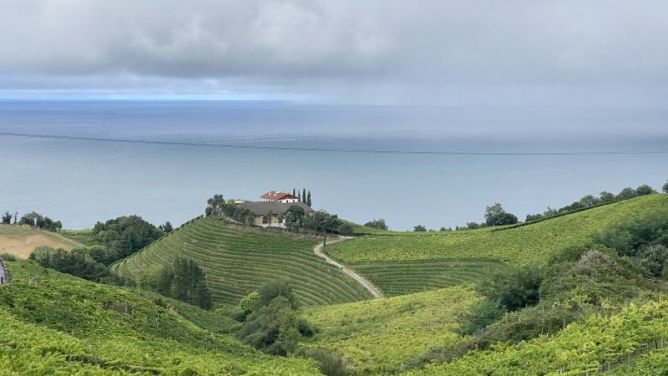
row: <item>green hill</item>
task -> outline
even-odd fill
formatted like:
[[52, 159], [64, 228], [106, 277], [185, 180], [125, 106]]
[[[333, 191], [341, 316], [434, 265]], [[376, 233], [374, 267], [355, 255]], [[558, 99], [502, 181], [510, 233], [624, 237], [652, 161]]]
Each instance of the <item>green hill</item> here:
[[27, 262], [7, 262], [13, 277], [12, 283], [0, 287], [0, 374], [31, 375], [69, 375], [73, 374], [92, 375], [156, 375], [261, 375], [265, 374], [310, 375], [319, 373], [314, 362], [305, 359], [271, 357], [244, 345], [231, 336], [216, 334], [197, 325], [194, 321], [213, 321], [205, 317], [216, 314], [189, 307], [188, 312], [199, 319], [190, 321], [163, 302], [146, 299], [130, 291], [111, 286], [97, 284], [49, 270]]
[[345, 263], [367, 277], [390, 296], [461, 284], [478, 280], [506, 263], [518, 265], [543, 264], [550, 256], [567, 247], [589, 243], [592, 236], [611, 225], [632, 221], [644, 216], [668, 211], [668, 195], [653, 194], [590, 209], [524, 226], [505, 228], [493, 228], [435, 233], [399, 233], [387, 232], [381, 235], [367, 235], [334, 245], [327, 251], [332, 257]]
[[140, 252], [114, 265], [112, 270], [121, 276], [139, 280], [157, 272], [165, 265], [169, 264], [178, 256], [191, 259], [198, 263], [206, 273], [209, 286], [216, 301], [235, 304], [244, 296], [250, 292], [256, 290], [265, 282], [276, 279], [289, 280], [302, 304], [311, 305], [351, 302], [369, 298], [370, 294], [353, 280], [314, 255], [313, 248], [318, 240], [308, 237], [298, 236], [283, 232], [245, 227], [228, 224], [216, 218], [204, 217], [195, 220], [152, 244]]
[[471, 288], [456, 287], [384, 299], [309, 308], [304, 315], [317, 329], [317, 336], [307, 343], [308, 346], [322, 348], [335, 353], [339, 353], [351, 359], [358, 374], [372, 374], [392, 371], [400, 366], [407, 360], [434, 347], [454, 347], [465, 338], [454, 332], [459, 326], [459, 315], [481, 299]]

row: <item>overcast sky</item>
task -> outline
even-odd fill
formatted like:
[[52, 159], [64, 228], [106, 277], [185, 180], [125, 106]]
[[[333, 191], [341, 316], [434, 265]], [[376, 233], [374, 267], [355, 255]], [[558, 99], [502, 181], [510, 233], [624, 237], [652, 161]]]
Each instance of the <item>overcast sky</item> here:
[[3, 0], [0, 11], [0, 97], [115, 94], [120, 95], [213, 96], [371, 102], [469, 104], [491, 103], [514, 104], [621, 104], [661, 106], [668, 91], [668, 3], [664, 0], [566, 0], [562, 1], [518, 0], [421, 0], [417, 1], [393, 0], [237, 0]]

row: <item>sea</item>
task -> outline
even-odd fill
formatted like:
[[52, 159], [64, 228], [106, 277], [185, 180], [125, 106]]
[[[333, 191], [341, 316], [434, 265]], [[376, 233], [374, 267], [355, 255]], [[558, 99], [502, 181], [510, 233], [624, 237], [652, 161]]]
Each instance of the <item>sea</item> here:
[[659, 190], [668, 178], [668, 110], [655, 108], [452, 106], [370, 106], [273, 101], [15, 100], [0, 102], [0, 211], [25, 213], [33, 210], [63, 222], [65, 228], [87, 228], [116, 216], [136, 214], [157, 225], [168, 220], [176, 226], [204, 213], [207, 198], [219, 193], [226, 198], [257, 200], [266, 190], [310, 190], [314, 207], [360, 223], [382, 217], [393, 230], [411, 230], [416, 224], [435, 229], [482, 221], [486, 205], [497, 202], [519, 217], [568, 204], [585, 195], [648, 184]]

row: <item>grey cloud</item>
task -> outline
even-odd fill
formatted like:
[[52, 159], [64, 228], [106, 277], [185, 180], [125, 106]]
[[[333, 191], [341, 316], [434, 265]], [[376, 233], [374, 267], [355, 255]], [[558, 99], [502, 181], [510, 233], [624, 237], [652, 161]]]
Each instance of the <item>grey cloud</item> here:
[[162, 79], [168, 85], [186, 80], [202, 90], [262, 86], [274, 88], [346, 92], [350, 87], [371, 86], [378, 92], [391, 85], [395, 90], [437, 92], [442, 88], [500, 86], [553, 86], [620, 87], [658, 87], [666, 84], [668, 61], [668, 24], [664, 20], [668, 5], [660, 0], [623, 1], [619, 0], [500, 1], [296, 0], [189, 0], [96, 1], [92, 0], [6, 0], [0, 13], [0, 86], [20, 89], [42, 79], [54, 83], [70, 80], [72, 86], [97, 84], [102, 87], [154, 85]]

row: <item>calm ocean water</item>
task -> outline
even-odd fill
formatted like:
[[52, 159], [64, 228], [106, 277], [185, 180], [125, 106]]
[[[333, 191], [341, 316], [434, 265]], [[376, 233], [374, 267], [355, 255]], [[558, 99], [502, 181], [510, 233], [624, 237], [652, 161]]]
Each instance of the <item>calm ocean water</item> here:
[[[445, 155], [382, 154], [206, 147], [191, 145], [161, 145], [58, 139], [42, 139], [0, 135], [0, 211], [36, 211], [61, 220], [69, 228], [91, 227], [96, 221], [127, 214], [138, 214], [157, 224], [168, 220], [177, 225], [203, 212], [206, 199], [217, 192], [229, 197], [255, 199], [266, 190], [311, 189], [315, 206], [359, 222], [383, 217], [393, 229], [407, 229], [420, 223], [434, 229], [481, 220], [486, 204], [501, 202], [505, 208], [523, 218], [526, 214], [543, 211], [546, 206], [560, 207], [590, 193], [618, 190], [646, 183], [658, 188], [668, 179], [668, 154], [616, 155], [585, 154], [567, 155]], [[414, 107], [363, 107], [308, 105], [273, 102], [148, 102], [134, 101], [34, 102], [0, 102], [0, 132], [175, 142], [354, 150], [362, 149], [412, 151], [484, 152], [523, 152], [668, 151], [668, 111], [658, 110], [536, 108]]]

